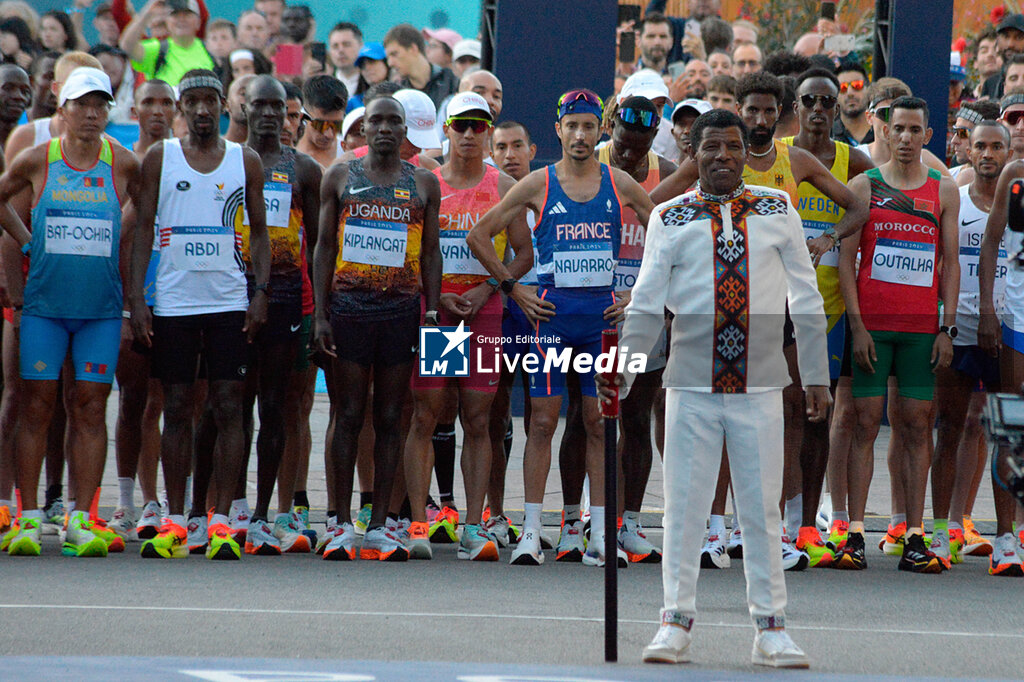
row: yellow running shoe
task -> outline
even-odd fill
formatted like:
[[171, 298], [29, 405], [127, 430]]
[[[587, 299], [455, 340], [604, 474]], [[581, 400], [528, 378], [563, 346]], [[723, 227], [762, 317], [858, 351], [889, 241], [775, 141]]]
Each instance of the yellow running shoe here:
[[168, 521], [158, 528], [157, 536], [144, 541], [140, 550], [140, 555], [145, 558], [186, 558], [189, 554], [187, 542], [187, 531], [179, 525]]
[[222, 523], [218, 523], [210, 526], [208, 532], [209, 541], [207, 547], [206, 558], [212, 560], [239, 560], [242, 552], [241, 548], [237, 541], [233, 538], [231, 529], [226, 525]]
[[106, 541], [92, 530], [95, 526], [88, 518], [85, 512], [75, 511], [70, 516], [64, 538], [62, 549], [62, 555], [82, 558], [87, 557], [105, 557], [109, 554]]
[[832, 522], [830, 533], [826, 541], [826, 545], [830, 548], [838, 559], [839, 554], [845, 547], [849, 533], [849, 522], [837, 519]]
[[27, 519], [23, 518], [16, 521], [12, 528], [4, 538], [4, 542], [10, 556], [39, 556], [41, 552], [41, 519]]
[[805, 553], [809, 559], [808, 567], [829, 567], [835, 559], [835, 555], [822, 540], [816, 526], [800, 527], [798, 537], [795, 545], [796, 549]]
[[907, 527], [905, 521], [895, 526], [889, 525], [886, 535], [879, 542], [879, 549], [887, 555], [902, 556], [905, 537]]
[[99, 518], [95, 518], [87, 522], [89, 525], [88, 529], [94, 534], [102, 539], [106, 543], [108, 553], [118, 553], [125, 551], [125, 543], [124, 538], [119, 535], [108, 527], [105, 520]]

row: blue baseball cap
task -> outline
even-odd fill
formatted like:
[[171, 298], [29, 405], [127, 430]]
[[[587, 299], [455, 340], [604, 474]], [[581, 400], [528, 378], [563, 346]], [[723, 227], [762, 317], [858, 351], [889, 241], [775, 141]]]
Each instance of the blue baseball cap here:
[[361, 66], [361, 62], [365, 59], [371, 59], [381, 61], [386, 61], [386, 53], [383, 44], [379, 42], [369, 42], [361, 49], [354, 63], [357, 68]]

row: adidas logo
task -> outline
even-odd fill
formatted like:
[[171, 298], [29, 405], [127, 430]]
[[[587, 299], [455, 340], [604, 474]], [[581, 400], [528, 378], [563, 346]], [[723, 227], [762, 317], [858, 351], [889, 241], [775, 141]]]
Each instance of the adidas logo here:
[[566, 214], [567, 212], [566, 208], [559, 201], [553, 206], [552, 206], [548, 213], [549, 215], [560, 214]]

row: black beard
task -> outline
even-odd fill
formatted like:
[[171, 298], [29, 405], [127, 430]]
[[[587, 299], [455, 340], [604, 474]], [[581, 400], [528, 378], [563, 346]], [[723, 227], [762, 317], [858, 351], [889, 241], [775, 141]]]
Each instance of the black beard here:
[[767, 132], [751, 130], [749, 136], [751, 144], [755, 146], [762, 146], [772, 141], [775, 130], [774, 125], [773, 128]]

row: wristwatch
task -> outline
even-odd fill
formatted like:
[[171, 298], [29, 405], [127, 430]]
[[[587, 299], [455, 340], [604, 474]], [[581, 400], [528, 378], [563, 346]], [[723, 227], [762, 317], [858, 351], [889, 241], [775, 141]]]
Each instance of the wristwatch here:
[[492, 287], [492, 289], [496, 291], [500, 286], [500, 284], [497, 279], [493, 277], [489, 277], [486, 281], [487, 284]]
[[514, 278], [510, 278], [501, 282], [500, 287], [503, 292], [507, 295], [511, 295], [512, 292], [518, 280]]
[[940, 327], [940, 333], [944, 333], [951, 339], [955, 339], [958, 334], [958, 329], [955, 325], [953, 326], [948, 326], [944, 325]]
[[435, 326], [439, 326], [439, 314], [437, 310], [430, 310], [425, 313], [424, 317], [424, 321], [426, 325]]

